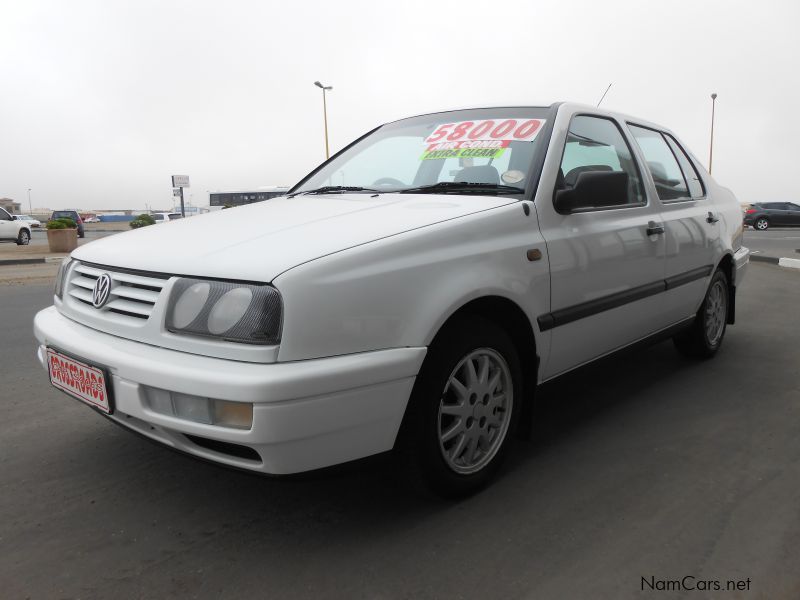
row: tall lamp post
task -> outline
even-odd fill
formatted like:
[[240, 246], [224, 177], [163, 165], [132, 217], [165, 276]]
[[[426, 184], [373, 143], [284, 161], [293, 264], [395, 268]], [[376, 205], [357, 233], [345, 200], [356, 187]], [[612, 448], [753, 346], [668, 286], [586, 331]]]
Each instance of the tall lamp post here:
[[33, 210], [32, 212], [31, 195], [31, 188], [28, 188], [27, 191], [29, 203], [29, 211], [32, 215]]
[[326, 160], [329, 158], [329, 151], [328, 132], [327, 119], [326, 96], [325, 92], [333, 89], [332, 86], [325, 86], [319, 81], [315, 81], [314, 85], [318, 87], [322, 90], [323, 96], [323, 106], [324, 122], [325, 138]]
[[709, 167], [708, 169], [710, 175], [712, 170], [713, 151], [714, 129], [715, 103], [717, 97], [717, 93], [712, 93], [711, 96], [712, 102], [711, 125], [710, 139], [709, 162]]

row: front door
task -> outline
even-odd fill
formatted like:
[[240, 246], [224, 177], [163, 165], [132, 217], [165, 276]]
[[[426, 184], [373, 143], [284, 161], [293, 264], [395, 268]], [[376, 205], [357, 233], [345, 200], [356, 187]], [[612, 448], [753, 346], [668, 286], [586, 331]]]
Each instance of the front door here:
[[0, 239], [7, 240], [12, 239], [16, 239], [18, 228], [16, 222], [10, 214], [0, 207]]
[[664, 266], [664, 236], [656, 232], [661, 221], [658, 206], [648, 201], [640, 172], [619, 122], [609, 117], [576, 113], [569, 122], [555, 190], [573, 187], [580, 174], [589, 171], [611, 171], [628, 173], [627, 193], [614, 206], [563, 214], [557, 213], [549, 196], [537, 198], [537, 209], [541, 231], [547, 243], [551, 273], [551, 312], [538, 318], [540, 330], [551, 331], [550, 353], [543, 370], [543, 378], [549, 378], [637, 340], [665, 326], [662, 314]]

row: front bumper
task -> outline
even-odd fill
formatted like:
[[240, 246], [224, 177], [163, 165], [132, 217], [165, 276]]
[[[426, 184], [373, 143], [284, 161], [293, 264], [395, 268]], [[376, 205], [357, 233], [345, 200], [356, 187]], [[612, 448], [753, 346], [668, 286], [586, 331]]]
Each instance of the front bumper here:
[[[190, 454], [227, 465], [274, 474], [288, 474], [329, 466], [389, 450], [394, 443], [414, 381], [425, 356], [426, 348], [399, 348], [313, 360], [270, 364], [248, 363], [196, 355], [157, 347], [113, 336], [74, 322], [51, 307], [37, 313], [33, 328], [40, 346], [37, 356], [46, 370], [45, 350], [47, 346], [107, 370], [114, 400], [112, 420], [143, 435]], [[253, 423], [250, 430], [208, 425], [153, 411], [147, 401], [148, 388], [222, 400], [253, 403]], [[252, 450], [246, 453], [231, 451], [243, 447]]]

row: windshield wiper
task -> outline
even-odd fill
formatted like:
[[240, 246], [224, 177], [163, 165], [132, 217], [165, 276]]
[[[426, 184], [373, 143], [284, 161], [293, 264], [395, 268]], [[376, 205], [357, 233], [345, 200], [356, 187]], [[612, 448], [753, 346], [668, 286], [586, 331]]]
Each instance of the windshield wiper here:
[[374, 189], [356, 186], [325, 186], [311, 190], [299, 191], [288, 196], [293, 197], [299, 194], [308, 195], [353, 192], [380, 192]]
[[524, 189], [518, 187], [499, 184], [470, 182], [449, 182], [446, 181], [433, 184], [391, 191], [395, 193], [469, 193], [476, 192], [480, 193], [493, 192], [496, 194], [524, 193]]

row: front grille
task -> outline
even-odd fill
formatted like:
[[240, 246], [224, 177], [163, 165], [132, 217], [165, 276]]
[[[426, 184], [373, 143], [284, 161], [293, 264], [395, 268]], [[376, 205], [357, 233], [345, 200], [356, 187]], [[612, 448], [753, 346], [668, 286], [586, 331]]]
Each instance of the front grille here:
[[128, 319], [147, 320], [150, 316], [161, 292], [168, 280], [160, 278], [92, 267], [83, 264], [79, 264], [73, 268], [67, 287], [68, 295], [80, 302], [92, 307], [92, 294], [95, 283], [102, 273], [106, 273], [110, 276], [112, 281], [109, 299], [98, 311], [109, 317], [124, 320]]

